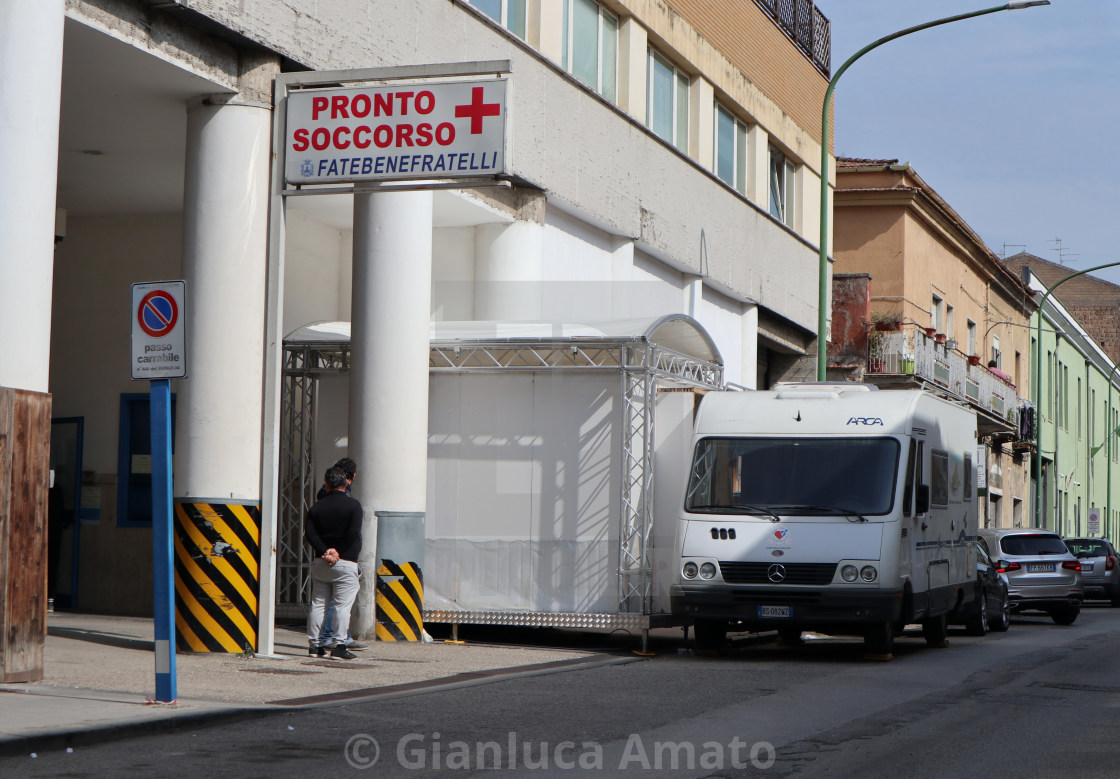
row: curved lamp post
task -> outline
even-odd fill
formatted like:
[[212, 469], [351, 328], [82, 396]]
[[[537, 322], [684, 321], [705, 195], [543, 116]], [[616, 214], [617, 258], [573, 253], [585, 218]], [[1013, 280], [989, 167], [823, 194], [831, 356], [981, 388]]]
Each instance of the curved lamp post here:
[[[1120, 260], [1068, 274], [1049, 287], [1039, 300], [1038, 304], [1034, 347], [1031, 395], [1035, 410], [1034, 451], [1032, 461], [1032, 475], [1035, 490], [1034, 503], [1034, 527], [1042, 527], [1041, 504], [1041, 410], [1040, 400], [1041, 390], [1040, 384], [1041, 368], [1041, 339], [1043, 308], [1046, 301], [1059, 286], [1067, 281], [1090, 272], [1120, 265]], [[1110, 483], [1107, 488], [1110, 496]], [[1110, 381], [1110, 400], [1111, 398], [1111, 379]]]
[[829, 130], [828, 114], [834, 88], [841, 75], [857, 60], [870, 51], [888, 42], [912, 33], [949, 23], [1006, 10], [1013, 10], [1050, 4], [1050, 0], [1024, 0], [977, 11], [951, 16], [904, 29], [879, 39], [855, 53], [832, 76], [825, 93], [822, 110], [821, 200], [819, 253], [818, 340], [817, 381], [825, 381], [827, 371], [827, 335], [826, 331], [828, 318], [827, 304], [828, 300], [828, 248], [827, 244], [828, 232]]

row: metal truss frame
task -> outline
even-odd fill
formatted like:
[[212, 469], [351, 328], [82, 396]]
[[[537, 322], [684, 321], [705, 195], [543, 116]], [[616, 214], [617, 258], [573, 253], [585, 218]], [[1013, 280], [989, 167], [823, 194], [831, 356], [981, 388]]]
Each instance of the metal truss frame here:
[[[650, 627], [653, 589], [653, 564], [650, 545], [653, 529], [653, 458], [656, 392], [667, 387], [711, 390], [723, 388], [723, 366], [678, 352], [642, 338], [560, 338], [553, 340], [432, 340], [428, 360], [430, 373], [517, 372], [614, 372], [620, 374], [622, 427], [621, 450], [622, 473], [618, 535], [617, 612], [613, 614], [558, 614], [549, 612], [425, 610], [425, 621], [459, 624], [494, 624]], [[303, 519], [314, 498], [316, 482], [311, 471], [317, 378], [324, 374], [348, 372], [351, 347], [344, 343], [285, 343], [283, 369], [280, 522], [278, 537], [278, 616], [303, 616], [309, 602], [309, 562], [303, 539]]]

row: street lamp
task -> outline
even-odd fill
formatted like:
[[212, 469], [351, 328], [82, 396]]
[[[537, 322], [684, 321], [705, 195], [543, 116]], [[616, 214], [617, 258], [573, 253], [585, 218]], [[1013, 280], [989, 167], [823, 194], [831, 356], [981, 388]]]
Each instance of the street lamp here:
[[841, 75], [857, 60], [868, 52], [890, 41], [918, 31], [953, 22], [1006, 10], [1013, 10], [1050, 4], [1050, 0], [1026, 0], [1019, 2], [1010, 2], [1000, 6], [952, 16], [910, 27], [881, 38], [863, 48], [850, 57], [832, 76], [825, 93], [822, 110], [821, 198], [820, 215], [818, 321], [817, 381], [825, 381], [827, 372], [827, 339], [828, 263], [828, 222], [829, 132], [828, 114], [834, 88]]
[[[1041, 520], [1041, 407], [1040, 403], [1041, 349], [1041, 339], [1043, 308], [1046, 301], [1059, 286], [1067, 281], [1090, 272], [1120, 265], [1120, 260], [1068, 274], [1049, 287], [1039, 300], [1036, 315], [1036, 328], [1033, 361], [1033, 371], [1031, 393], [1035, 410], [1034, 451], [1032, 461], [1032, 475], [1035, 487], [1034, 504], [1034, 527], [1042, 527]], [[1109, 483], [1107, 487], [1109, 494], [1111, 488]]]

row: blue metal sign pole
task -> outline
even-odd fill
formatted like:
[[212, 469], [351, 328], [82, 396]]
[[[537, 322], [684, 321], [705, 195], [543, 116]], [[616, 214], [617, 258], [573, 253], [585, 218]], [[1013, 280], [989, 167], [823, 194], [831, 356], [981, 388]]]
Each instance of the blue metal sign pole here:
[[170, 381], [166, 379], [150, 380], [151, 463], [153, 516], [154, 586], [154, 617], [156, 702], [171, 703], [177, 699], [173, 548], [172, 517], [172, 470]]

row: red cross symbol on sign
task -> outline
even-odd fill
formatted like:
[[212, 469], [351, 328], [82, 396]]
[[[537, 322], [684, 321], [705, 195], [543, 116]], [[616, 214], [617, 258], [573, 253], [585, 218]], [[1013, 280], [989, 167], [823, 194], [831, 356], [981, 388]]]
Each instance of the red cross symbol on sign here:
[[500, 112], [500, 103], [483, 103], [483, 86], [472, 87], [472, 102], [467, 105], [458, 105], [455, 109], [455, 118], [467, 117], [471, 118], [471, 134], [482, 134], [482, 119], [487, 116], [498, 116]]

